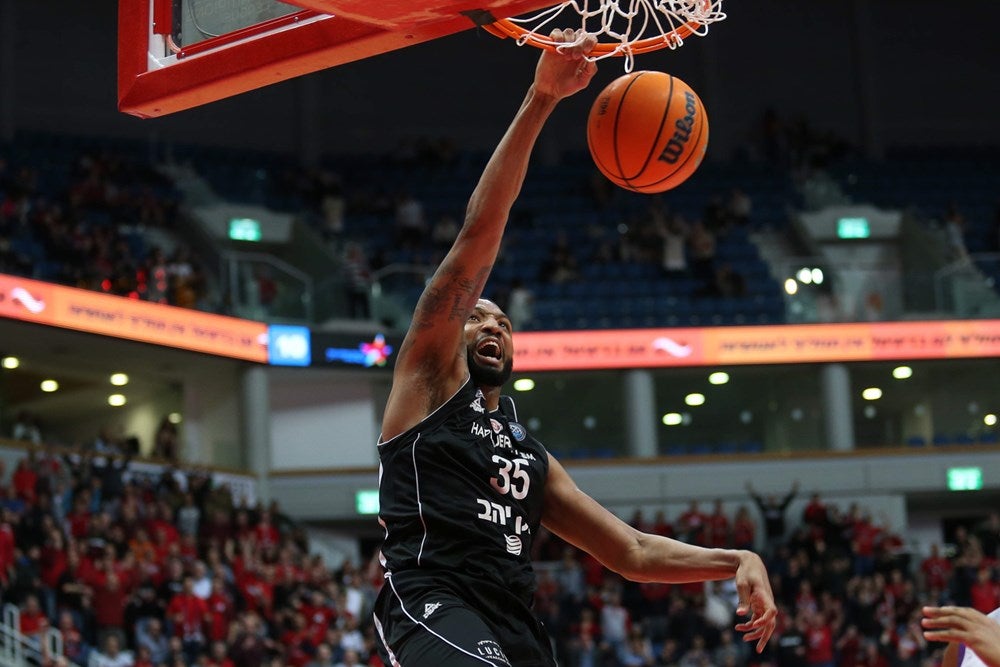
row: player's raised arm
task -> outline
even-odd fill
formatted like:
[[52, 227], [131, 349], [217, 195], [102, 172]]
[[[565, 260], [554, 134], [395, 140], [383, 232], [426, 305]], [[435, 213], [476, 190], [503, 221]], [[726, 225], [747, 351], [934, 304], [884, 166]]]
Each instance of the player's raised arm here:
[[578, 40], [576, 31], [567, 30], [552, 35], [572, 44], [562, 53], [544, 51], [540, 57], [533, 81], [517, 114], [489, 160], [468, 204], [464, 223], [454, 243], [420, 297], [396, 363], [392, 387], [382, 424], [382, 439], [387, 440], [415, 425], [457, 390], [467, 374], [463, 335], [464, 326], [475, 306], [495, 261], [510, 210], [522, 186], [532, 150], [542, 127], [558, 101], [584, 88], [593, 76], [597, 66], [581, 57], [597, 43], [591, 35]]

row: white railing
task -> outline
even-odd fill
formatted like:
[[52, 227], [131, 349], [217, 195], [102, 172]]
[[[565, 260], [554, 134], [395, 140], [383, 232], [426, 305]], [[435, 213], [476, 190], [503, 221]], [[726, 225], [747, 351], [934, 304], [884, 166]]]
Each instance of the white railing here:
[[49, 628], [37, 639], [26, 636], [20, 632], [20, 612], [17, 606], [8, 603], [3, 605], [2, 614], [0, 618], [0, 667], [23, 667], [27, 665], [43, 665], [46, 658], [53, 659], [63, 655], [63, 644], [61, 632], [54, 628]]

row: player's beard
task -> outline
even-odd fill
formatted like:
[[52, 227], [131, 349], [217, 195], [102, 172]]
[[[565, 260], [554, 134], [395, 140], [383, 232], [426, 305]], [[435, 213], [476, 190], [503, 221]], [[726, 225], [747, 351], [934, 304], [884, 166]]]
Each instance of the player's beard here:
[[473, 351], [470, 347], [467, 352], [467, 361], [471, 378], [476, 386], [502, 387], [509, 379], [512, 373], [512, 359], [508, 359], [500, 369], [484, 366], [477, 363], [474, 357]]

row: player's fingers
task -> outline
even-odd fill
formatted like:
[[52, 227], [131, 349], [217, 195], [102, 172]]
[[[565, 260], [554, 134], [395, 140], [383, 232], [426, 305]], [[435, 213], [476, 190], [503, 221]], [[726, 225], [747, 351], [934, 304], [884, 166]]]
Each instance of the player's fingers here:
[[955, 630], [935, 630], [934, 631], [926, 630], [921, 633], [926, 641], [940, 642], [960, 642], [964, 643], [968, 638], [965, 633], [954, 631]]
[[757, 626], [761, 625], [765, 625], [770, 623], [774, 623], [777, 616], [777, 609], [772, 607], [768, 609], [755, 620], [752, 619], [752, 624]]
[[924, 606], [922, 609], [922, 614], [926, 617], [934, 618], [957, 613], [962, 609], [954, 606]]
[[748, 583], [744, 581], [737, 580], [736, 585], [738, 597], [738, 605], [736, 611], [737, 615], [745, 615], [750, 613], [750, 608], [751, 596], [750, 587]]
[[762, 634], [760, 639], [757, 644], [756, 648], [756, 652], [759, 654], [763, 652], [773, 632], [774, 627], [772, 626]]

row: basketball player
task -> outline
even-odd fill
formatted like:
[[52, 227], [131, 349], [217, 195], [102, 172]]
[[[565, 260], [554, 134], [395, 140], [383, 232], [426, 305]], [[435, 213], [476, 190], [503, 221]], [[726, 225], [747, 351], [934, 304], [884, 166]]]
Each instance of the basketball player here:
[[582, 57], [596, 44], [594, 37], [555, 31], [556, 40], [574, 43], [562, 53], [543, 52], [522, 105], [489, 161], [470, 199], [463, 228], [421, 296], [398, 357], [379, 440], [381, 521], [386, 531], [381, 557], [387, 573], [373, 613], [385, 664], [406, 667], [552, 667], [555, 662], [545, 630], [530, 612], [535, 584], [530, 557], [532, 539], [542, 524], [568, 542], [594, 555], [609, 568], [635, 581], [691, 582], [735, 577], [740, 599], [739, 613], [751, 618], [734, 626], [761, 651], [775, 628], [776, 607], [762, 560], [750, 552], [697, 547], [635, 530], [578, 489], [560, 464], [524, 428], [510, 398], [499, 395], [513, 368], [512, 323], [496, 304], [479, 297], [497, 255], [508, 214], [521, 187], [536, 137], [559, 100], [587, 87], [597, 68]]
[[1000, 608], [995, 609], [988, 616], [972, 608], [948, 606], [944, 607], [924, 607], [922, 623], [924, 638], [930, 641], [948, 641], [941, 667], [1000, 667]]

